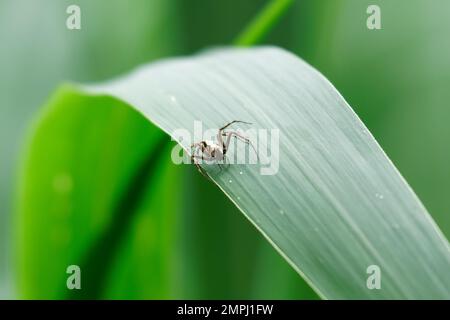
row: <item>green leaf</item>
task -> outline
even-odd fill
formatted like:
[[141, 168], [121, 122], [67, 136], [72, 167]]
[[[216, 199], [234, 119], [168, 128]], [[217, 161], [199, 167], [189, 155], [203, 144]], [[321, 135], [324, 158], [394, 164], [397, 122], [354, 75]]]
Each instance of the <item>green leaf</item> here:
[[[26, 128], [36, 111], [58, 84], [67, 79], [75, 79], [79, 81], [91, 81], [109, 78], [128, 70], [133, 66], [183, 50], [180, 44], [180, 11], [176, 2], [163, 0], [138, 0], [130, 2], [119, 0], [103, 0], [93, 1], [87, 0], [65, 1], [42, 0], [31, 2], [24, 0], [1, 0], [0, 5], [0, 40], [3, 47], [9, 50], [0, 50], [0, 99], [0, 152], [1, 156], [0, 177], [0, 298], [15, 298], [15, 266], [12, 261], [16, 245], [12, 240], [14, 229], [11, 222], [16, 219], [13, 215], [14, 187], [17, 170], [18, 153]], [[80, 6], [82, 13], [82, 30], [67, 30], [66, 25], [66, 9], [71, 3]]]
[[238, 37], [235, 41], [235, 44], [239, 46], [251, 46], [261, 41], [261, 40], [271, 29], [293, 3], [293, 0], [273, 0], [268, 2], [266, 6], [261, 11], [253, 20], [245, 30]]
[[[143, 67], [127, 76], [102, 85], [63, 87], [50, 102], [32, 140], [25, 166], [20, 198], [22, 226], [21, 247], [21, 270], [25, 292], [36, 293], [49, 281], [64, 290], [64, 265], [56, 262], [42, 275], [35, 272], [45, 267], [30, 270], [27, 266], [39, 264], [45, 252], [63, 252], [75, 261], [95, 247], [90, 246], [115, 208], [120, 207], [134, 183], [135, 171], [143, 159], [152, 159], [164, 150], [156, 147], [162, 138], [160, 129], [169, 134], [180, 128], [192, 129], [195, 120], [201, 120], [206, 128], [217, 128], [234, 119], [252, 122], [255, 129], [280, 129], [279, 158], [279, 171], [274, 175], [262, 175], [258, 165], [232, 165], [221, 171], [208, 168], [211, 178], [297, 272], [301, 274], [321, 297], [330, 299], [349, 298], [385, 299], [418, 298], [450, 298], [450, 292], [450, 256], [448, 243], [420, 202], [357, 116], [330, 83], [314, 69], [293, 55], [277, 48], [220, 50], [192, 58], [170, 60]], [[148, 281], [162, 281], [165, 270], [174, 266], [171, 251], [154, 246], [145, 248], [153, 258], [156, 275]], [[155, 219], [168, 228], [165, 215], [171, 212], [170, 207], [163, 211], [154, 211], [141, 232], [163, 237], [154, 243], [169, 243], [176, 241], [174, 233], [159, 233]], [[366, 285], [367, 267], [377, 264], [381, 270], [381, 290], [369, 290]], [[165, 297], [173, 286], [169, 280], [155, 285], [159, 297]], [[70, 222], [80, 234], [70, 235], [51, 231], [62, 230]], [[184, 191], [180, 188], [177, 192], [170, 190], [156, 199], [165, 205], [171, 194]], [[100, 145], [109, 151], [100, 159], [91, 156]], [[178, 170], [166, 159], [154, 162]], [[52, 215], [52, 211], [67, 211], [67, 216]], [[150, 198], [156, 187], [144, 188]], [[84, 239], [77, 242], [67, 240], [70, 236]], [[184, 148], [189, 149], [190, 142], [180, 141]], [[246, 144], [237, 144], [237, 148], [244, 148]], [[61, 277], [56, 282], [49, 277]], [[58, 154], [68, 158], [59, 160]], [[50, 296], [55, 288], [48, 288]], [[170, 179], [179, 179], [175, 173]], [[266, 147], [260, 140], [259, 147]], [[218, 214], [212, 207], [211, 214]], [[104, 250], [111, 250], [105, 243]], [[57, 223], [61, 228], [53, 229]]]
[[298, 8], [294, 27], [295, 33], [293, 37], [299, 44], [290, 47], [326, 75], [345, 97], [416, 192], [447, 238], [450, 238], [450, 199], [447, 195], [450, 187], [450, 148], [443, 147], [449, 145], [450, 129], [448, 122], [450, 118], [450, 91], [448, 87], [450, 44], [447, 32], [450, 28], [450, 19], [445, 18], [450, 10], [450, 1], [435, 1], [409, 0], [407, 10], [390, 0], [380, 0], [376, 2], [382, 13], [382, 29], [373, 31], [366, 28], [367, 8], [373, 2], [356, 0], [334, 1], [332, 5], [326, 0], [308, 1], [308, 7]]

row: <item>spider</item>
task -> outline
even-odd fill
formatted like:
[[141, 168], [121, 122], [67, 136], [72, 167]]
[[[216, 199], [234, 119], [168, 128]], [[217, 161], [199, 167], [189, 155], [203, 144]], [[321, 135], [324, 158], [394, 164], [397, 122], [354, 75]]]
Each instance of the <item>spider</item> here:
[[[200, 173], [206, 177], [207, 177], [206, 172], [195, 159], [199, 159], [209, 161], [215, 161], [221, 170], [221, 164], [218, 162], [222, 161], [226, 164], [226, 156], [230, 142], [232, 137], [240, 139], [251, 146], [257, 155], [255, 147], [249, 139], [235, 131], [223, 131], [234, 123], [242, 123], [251, 125], [251, 123], [237, 120], [235, 120], [228, 123], [219, 129], [217, 136], [217, 143], [207, 140], [198, 142], [191, 145], [191, 162], [195, 164]], [[197, 155], [198, 151], [201, 151], [201, 155]]]

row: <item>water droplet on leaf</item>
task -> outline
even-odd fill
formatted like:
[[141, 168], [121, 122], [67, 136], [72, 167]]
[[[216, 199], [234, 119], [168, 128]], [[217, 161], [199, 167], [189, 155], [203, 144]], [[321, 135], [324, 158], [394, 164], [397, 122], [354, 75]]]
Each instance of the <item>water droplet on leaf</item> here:
[[384, 199], [384, 196], [382, 194], [376, 193], [375, 196], [380, 199]]

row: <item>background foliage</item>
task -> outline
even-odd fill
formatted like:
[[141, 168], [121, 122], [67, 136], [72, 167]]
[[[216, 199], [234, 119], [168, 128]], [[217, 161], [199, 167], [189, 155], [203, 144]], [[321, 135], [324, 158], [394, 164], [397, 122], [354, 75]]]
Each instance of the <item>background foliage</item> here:
[[[450, 189], [449, 109], [450, 41], [448, 37], [450, 22], [446, 16], [450, 3], [444, 0], [382, 1], [348, 0], [333, 1], [319, 0], [297, 0], [282, 22], [277, 25], [265, 42], [278, 45], [294, 52], [316, 67], [330, 79], [369, 128], [421, 199], [446, 235], [450, 237], [450, 200], [447, 196]], [[45, 99], [58, 83], [67, 79], [85, 82], [107, 79], [120, 74], [140, 64], [162, 57], [193, 53], [205, 47], [230, 43], [266, 1], [243, 1], [235, 0], [219, 1], [197, 0], [75, 1], [82, 8], [82, 31], [70, 31], [65, 28], [65, 8], [74, 1], [32, 0], [1, 0], [0, 5], [0, 136], [0, 296], [13, 297], [15, 288], [13, 226], [14, 183], [20, 147], [31, 119]], [[192, 171], [182, 176], [180, 183], [193, 185], [178, 203], [193, 202], [180, 211], [180, 228], [191, 231], [189, 241], [183, 241], [178, 259], [192, 259], [192, 270], [201, 271], [187, 277], [177, 273], [185, 282], [184, 289], [170, 294], [181, 297], [236, 298], [311, 298], [315, 296], [298, 277], [219, 192]], [[383, 30], [370, 32], [365, 26], [366, 7], [373, 2], [381, 6]], [[118, 265], [114, 274], [115, 284], [129, 285], [129, 267]], [[200, 211], [188, 210], [205, 198], [211, 203], [225, 203], [220, 210], [212, 210], [205, 204]], [[130, 240], [123, 254], [137, 246]], [[133, 288], [129, 287], [127, 298], [133, 298]], [[148, 297], [151, 287], [139, 297]]]

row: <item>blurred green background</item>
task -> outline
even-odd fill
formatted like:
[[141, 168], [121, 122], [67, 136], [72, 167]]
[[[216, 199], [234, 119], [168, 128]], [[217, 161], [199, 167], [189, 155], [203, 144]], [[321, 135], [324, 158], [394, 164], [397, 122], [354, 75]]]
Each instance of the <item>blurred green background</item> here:
[[[448, 238], [450, 234], [450, 165], [450, 89], [450, 18], [450, 2], [445, 0], [407, 0], [387, 1], [343, 0], [298, 0], [263, 42], [286, 48], [312, 64], [334, 84], [368, 127], [423, 202]], [[46, 0], [0, 0], [0, 298], [39, 297], [39, 290], [24, 292], [17, 284], [20, 274], [14, 240], [15, 224], [15, 192], [21, 149], [32, 119], [54, 89], [63, 81], [70, 80], [81, 82], [101, 81], [124, 73], [138, 65], [164, 57], [192, 54], [206, 47], [229, 45], [267, 1], [261, 0], [95, 0], [62, 1]], [[145, 254], [148, 238], [145, 214], [138, 215], [117, 256], [104, 297], [117, 298], [317, 298], [314, 294], [221, 193], [210, 183], [201, 178], [193, 168], [161, 168], [165, 181], [180, 187], [175, 196], [162, 195], [156, 205], [166, 215], [161, 223], [166, 233], [177, 235], [171, 243], [161, 243], [170, 253], [170, 269], [159, 270], [151, 277], [145, 269], [152, 270], [159, 257]], [[82, 29], [70, 31], [65, 27], [66, 9], [69, 4], [79, 4], [82, 14]], [[382, 30], [367, 30], [366, 25], [366, 9], [372, 3], [381, 7]], [[42, 291], [41, 296], [52, 296]]]

